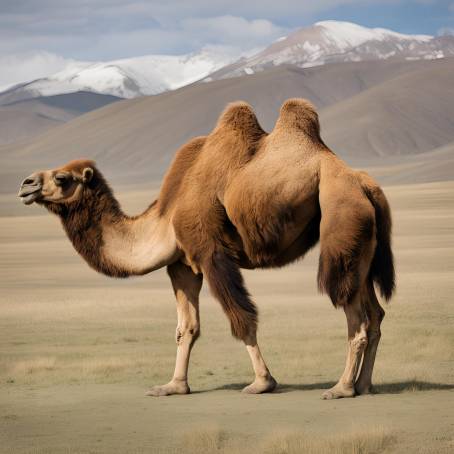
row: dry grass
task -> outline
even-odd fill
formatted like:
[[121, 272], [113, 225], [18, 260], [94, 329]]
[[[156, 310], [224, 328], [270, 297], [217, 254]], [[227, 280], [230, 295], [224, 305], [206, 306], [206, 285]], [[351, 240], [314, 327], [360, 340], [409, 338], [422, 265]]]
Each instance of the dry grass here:
[[299, 433], [278, 436], [266, 443], [263, 449], [258, 452], [265, 454], [318, 454], [322, 453], [339, 454], [365, 454], [380, 453], [392, 443], [393, 438], [390, 432], [381, 427], [358, 430], [343, 434], [339, 434], [325, 438], [325, 437]]
[[[280, 454], [377, 454], [392, 446], [394, 438], [390, 431], [381, 427], [365, 428], [349, 432], [332, 435], [328, 437], [296, 431], [292, 432], [285, 431], [275, 432], [266, 438], [260, 443], [254, 443], [243, 435], [227, 432], [214, 426], [200, 430], [200, 429], [189, 432], [179, 437], [178, 447], [162, 450], [158, 447], [149, 452], [156, 454]], [[100, 454], [105, 451], [94, 448], [87, 450], [69, 447], [60, 449], [60, 454]], [[24, 454], [47, 454], [50, 452], [39, 448], [35, 448], [24, 452]], [[144, 454], [145, 450], [127, 449], [122, 454]]]
[[55, 370], [56, 357], [38, 357], [29, 360], [25, 360], [19, 361], [13, 363], [9, 370], [9, 375], [15, 377], [21, 377], [33, 374], [46, 373]]
[[[231, 444], [233, 437], [223, 430], [217, 427], [206, 427], [203, 429], [196, 429], [183, 435], [183, 438], [181, 442], [181, 450], [187, 453], [198, 453], [202, 454], [206, 453], [225, 452], [226, 446]], [[231, 446], [227, 449], [232, 449], [232, 446]]]
[[243, 436], [227, 432], [217, 427], [210, 427], [202, 430], [198, 429], [186, 434], [183, 438], [181, 446], [175, 451], [187, 454], [210, 454], [214, 453], [225, 454], [324, 454], [370, 454], [382, 452], [392, 444], [394, 438], [389, 430], [382, 427], [363, 428], [344, 433], [340, 433], [327, 436], [311, 433], [306, 433], [300, 430], [292, 431], [284, 430], [276, 431], [264, 438], [261, 443], [252, 443]]

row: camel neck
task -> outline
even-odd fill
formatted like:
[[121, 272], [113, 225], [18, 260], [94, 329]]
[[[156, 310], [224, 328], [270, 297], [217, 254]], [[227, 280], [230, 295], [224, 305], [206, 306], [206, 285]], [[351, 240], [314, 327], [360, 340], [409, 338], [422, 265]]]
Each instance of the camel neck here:
[[177, 252], [176, 241], [172, 226], [168, 219], [158, 213], [156, 202], [140, 215], [131, 217], [124, 214], [108, 185], [101, 178], [94, 188], [84, 190], [83, 196], [77, 204], [67, 207], [59, 213], [66, 232], [75, 248], [91, 267], [104, 274], [114, 277], [122, 277], [145, 274], [174, 262]]

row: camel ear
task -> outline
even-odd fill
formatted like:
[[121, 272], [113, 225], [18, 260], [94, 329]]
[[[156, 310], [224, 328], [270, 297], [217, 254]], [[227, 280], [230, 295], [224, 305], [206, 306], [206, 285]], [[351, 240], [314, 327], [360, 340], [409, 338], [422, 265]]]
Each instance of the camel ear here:
[[93, 170], [91, 167], [85, 167], [82, 173], [82, 179], [83, 183], [87, 183], [90, 182], [93, 176], [94, 171]]

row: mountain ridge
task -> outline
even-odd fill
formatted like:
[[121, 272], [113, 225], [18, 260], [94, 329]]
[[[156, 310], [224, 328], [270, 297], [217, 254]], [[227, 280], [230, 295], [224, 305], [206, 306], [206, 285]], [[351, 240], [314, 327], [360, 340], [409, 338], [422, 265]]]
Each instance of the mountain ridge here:
[[0, 93], [0, 105], [29, 98], [74, 92], [82, 90], [128, 98], [146, 95], [154, 95], [200, 81], [209, 81], [252, 74], [284, 64], [289, 64], [301, 67], [321, 66], [330, 63], [398, 59], [399, 60], [434, 59], [454, 56], [454, 36], [407, 35], [382, 28], [369, 28], [348, 22], [334, 21], [321, 21], [310, 26], [296, 30], [288, 35], [277, 40], [259, 52], [246, 57], [224, 47], [207, 47], [198, 52], [178, 56], [162, 55], [152, 55], [102, 62], [71, 62], [67, 68], [51, 76], [16, 85]]
[[72, 62], [64, 69], [48, 77], [17, 84], [0, 93], [0, 105], [41, 96], [49, 96], [84, 91], [116, 96], [123, 98], [132, 98], [145, 95], [151, 95], [178, 88], [201, 79], [213, 71], [233, 60], [234, 57], [228, 55], [227, 51], [217, 51], [213, 49], [203, 49], [197, 53], [176, 56], [168, 55], [152, 55], [101, 62]]
[[293, 64], [300, 67], [309, 67], [332, 63], [355, 61], [387, 60], [391, 58], [400, 59], [435, 59], [454, 56], [454, 37], [435, 37], [428, 35], [407, 35], [382, 28], [369, 28], [348, 22], [334, 21], [320, 21], [309, 27], [298, 29], [287, 36], [279, 39], [257, 54], [233, 63], [212, 73], [206, 80], [213, 80], [244, 75], [249, 75], [285, 63]]

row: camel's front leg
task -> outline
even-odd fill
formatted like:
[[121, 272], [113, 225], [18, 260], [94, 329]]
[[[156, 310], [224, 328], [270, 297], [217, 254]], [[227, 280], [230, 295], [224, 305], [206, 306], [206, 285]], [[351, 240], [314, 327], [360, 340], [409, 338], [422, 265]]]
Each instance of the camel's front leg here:
[[271, 392], [277, 387], [277, 383], [270, 373], [263, 358], [256, 340], [256, 333], [254, 332], [245, 338], [244, 341], [251, 360], [255, 375], [255, 379], [253, 383], [244, 388], [242, 392], [253, 394]]
[[191, 349], [200, 332], [199, 323], [199, 295], [202, 284], [202, 275], [195, 275], [190, 268], [180, 262], [168, 266], [168, 271], [177, 300], [177, 308], [178, 322], [176, 332], [177, 351], [175, 369], [173, 376], [170, 382], [164, 385], [154, 387], [146, 394], [152, 396], [161, 396], [175, 394], [187, 394], [191, 391], [188, 385], [188, 368]]

